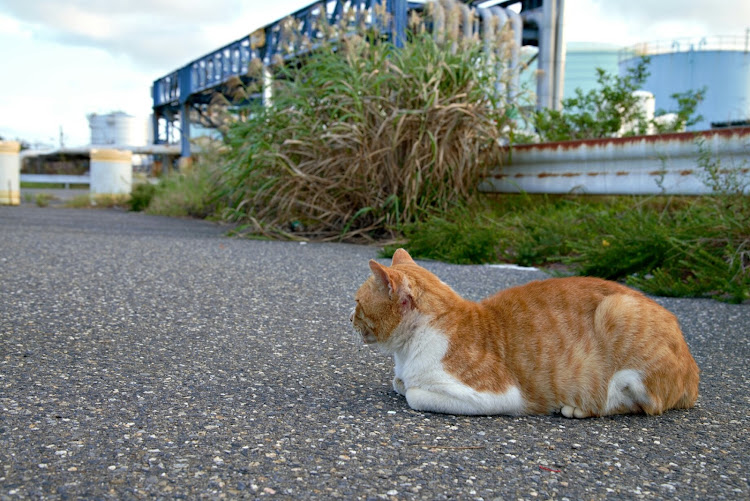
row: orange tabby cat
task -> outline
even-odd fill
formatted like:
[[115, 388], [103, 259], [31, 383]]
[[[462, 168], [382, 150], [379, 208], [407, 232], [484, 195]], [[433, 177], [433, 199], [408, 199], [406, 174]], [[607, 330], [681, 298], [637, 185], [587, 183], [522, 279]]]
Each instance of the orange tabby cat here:
[[613, 282], [592, 278], [554, 278], [504, 290], [478, 303], [465, 300], [434, 275], [415, 263], [404, 249], [397, 250], [390, 268], [371, 260], [369, 264], [373, 274], [358, 290], [351, 321], [366, 343], [373, 343], [395, 358], [394, 390], [403, 395], [412, 409], [454, 414], [545, 414], [560, 411], [564, 416], [577, 418], [639, 412], [658, 415], [671, 408], [692, 408], [698, 396], [699, 370], [687, 347], [675, 316], [640, 293]]

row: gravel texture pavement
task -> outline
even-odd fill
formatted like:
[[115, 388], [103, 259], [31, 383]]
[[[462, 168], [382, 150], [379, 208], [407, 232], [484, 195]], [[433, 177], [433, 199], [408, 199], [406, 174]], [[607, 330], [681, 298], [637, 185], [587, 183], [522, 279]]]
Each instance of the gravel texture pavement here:
[[[696, 409], [669, 412], [660, 417], [630, 416], [570, 421], [558, 415], [537, 417], [463, 417], [415, 412], [391, 389], [392, 361], [357, 342], [348, 321], [355, 290], [368, 275], [367, 260], [376, 257], [376, 248], [363, 246], [244, 240], [224, 237], [226, 228], [209, 222], [156, 217], [111, 210], [22, 207], [0, 207], [0, 499], [252, 499], [261, 497], [327, 499], [749, 499], [750, 413], [750, 307], [707, 300], [656, 298], [679, 317], [688, 343], [702, 371], [701, 394]], [[544, 277], [541, 272], [425, 262], [426, 266], [467, 298], [478, 299], [498, 289]]]

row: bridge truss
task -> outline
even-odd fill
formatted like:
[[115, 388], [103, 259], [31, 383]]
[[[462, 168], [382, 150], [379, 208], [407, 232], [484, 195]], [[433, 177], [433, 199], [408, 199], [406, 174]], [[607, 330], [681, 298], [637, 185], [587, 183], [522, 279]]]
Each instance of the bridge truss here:
[[[405, 38], [408, 17], [412, 11], [422, 12], [427, 2], [433, 2], [436, 8], [455, 0], [319, 0], [242, 38], [217, 49], [154, 81], [152, 88], [153, 108], [153, 139], [155, 144], [173, 143], [178, 135], [182, 157], [190, 157], [190, 139], [191, 113], [200, 115], [204, 114], [217, 95], [229, 93], [238, 80], [246, 85], [259, 78], [249, 73], [250, 65], [262, 65], [262, 75], [271, 75], [275, 64], [284, 64], [315, 48], [316, 44], [326, 39], [325, 26], [348, 26], [353, 33], [357, 26], [375, 26], [398, 46]], [[510, 19], [518, 47], [526, 45], [538, 46], [537, 107], [558, 107], [562, 94], [562, 73], [564, 69], [564, 43], [562, 30], [563, 0], [460, 0], [464, 12], [472, 12], [471, 30], [480, 34], [489, 25], [482, 22], [492, 17], [498, 18], [502, 25]], [[382, 27], [379, 13], [384, 10], [391, 21]], [[290, 36], [290, 31], [303, 35], [306, 43], [300, 43], [300, 38]], [[260, 93], [247, 98], [261, 100], [269, 98]]]

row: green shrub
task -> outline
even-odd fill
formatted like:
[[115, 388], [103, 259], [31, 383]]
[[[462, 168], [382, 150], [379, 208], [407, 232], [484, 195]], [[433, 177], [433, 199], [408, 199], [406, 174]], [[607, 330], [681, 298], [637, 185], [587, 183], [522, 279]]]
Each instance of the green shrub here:
[[38, 193], [35, 198], [35, 202], [38, 207], [48, 207], [51, 201], [57, 199], [53, 195], [45, 193]]
[[508, 195], [489, 199], [470, 208], [459, 208], [405, 227], [406, 240], [385, 248], [384, 255], [391, 255], [396, 247], [404, 247], [417, 257], [460, 263], [506, 262], [553, 269], [557, 272], [594, 276], [626, 282], [651, 294], [674, 296], [709, 297], [732, 302], [742, 302], [750, 299], [750, 199], [746, 196], [719, 195], [703, 197], [605, 197]]
[[[633, 93], [641, 88], [649, 76], [648, 67], [651, 58], [643, 57], [636, 65], [628, 69], [624, 76], [611, 75], [601, 68], [596, 69], [598, 87], [584, 93], [579, 87], [575, 91], [574, 96], [563, 100], [561, 110], [545, 109], [533, 112], [532, 120], [541, 141], [556, 141], [616, 137], [622, 135], [645, 134], [652, 125], [658, 133], [679, 131], [702, 120], [701, 115], [696, 115], [697, 107], [705, 98], [706, 88], [671, 95], [677, 105], [676, 120], [668, 125], [655, 120], [648, 121], [639, 104], [639, 98]], [[667, 112], [660, 109], [657, 116]]]
[[737, 303], [750, 299], [750, 199], [741, 195], [729, 196], [722, 194], [706, 197], [686, 210], [681, 225], [665, 238], [669, 251], [664, 261], [650, 268], [645, 267], [628, 278], [628, 282], [648, 292], [661, 295], [688, 296], [706, 296]]
[[[497, 225], [482, 214], [475, 214], [463, 208], [451, 212], [445, 217], [434, 215], [419, 223], [412, 223], [405, 228], [405, 235], [408, 240], [407, 250], [416, 258], [430, 259], [459, 264], [486, 263], [496, 262], [499, 242]], [[383, 255], [392, 256], [395, 249], [404, 245], [395, 244], [386, 247]]]
[[128, 202], [130, 211], [134, 211], [138, 212], [143, 211], [148, 207], [157, 190], [156, 186], [150, 183], [141, 183], [134, 186], [131, 193], [131, 196]]
[[609, 279], [617, 279], [642, 270], [651, 270], [663, 263], [672, 249], [669, 240], [672, 234], [679, 231], [679, 225], [667, 214], [661, 214], [648, 208], [636, 208], [632, 207], [621, 212], [609, 211], [587, 221], [587, 237], [571, 243], [571, 254], [562, 261], [573, 266], [578, 274], [596, 276]]
[[217, 217], [223, 207], [221, 200], [216, 194], [219, 189], [216, 162], [218, 153], [204, 146], [204, 152], [197, 156], [194, 163], [166, 177], [154, 192], [146, 211], [147, 213], [152, 214], [179, 217], [196, 217], [200, 218]]

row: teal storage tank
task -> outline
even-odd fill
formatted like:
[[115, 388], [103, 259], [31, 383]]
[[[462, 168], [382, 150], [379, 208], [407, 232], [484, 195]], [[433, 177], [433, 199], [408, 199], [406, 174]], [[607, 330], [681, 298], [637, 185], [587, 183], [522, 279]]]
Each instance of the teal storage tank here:
[[628, 68], [635, 66], [643, 55], [651, 57], [649, 68], [650, 75], [642, 88], [654, 94], [657, 110], [676, 111], [677, 103], [671, 96], [676, 93], [706, 88], [705, 98], [696, 111], [703, 119], [688, 130], [705, 130], [711, 128], [750, 123], [750, 54], [747, 37], [711, 37], [699, 39], [680, 39], [669, 42], [660, 42], [641, 44], [623, 51], [620, 56], [619, 71], [621, 76], [625, 74]]
[[563, 98], [573, 98], [576, 94], [576, 89], [580, 89], [585, 94], [599, 87], [597, 80], [597, 68], [601, 68], [609, 74], [616, 75], [618, 71], [618, 56], [623, 46], [601, 43], [579, 42], [567, 42], [564, 78]]

